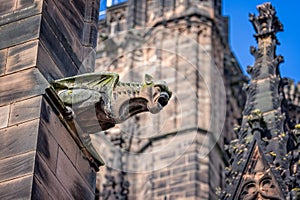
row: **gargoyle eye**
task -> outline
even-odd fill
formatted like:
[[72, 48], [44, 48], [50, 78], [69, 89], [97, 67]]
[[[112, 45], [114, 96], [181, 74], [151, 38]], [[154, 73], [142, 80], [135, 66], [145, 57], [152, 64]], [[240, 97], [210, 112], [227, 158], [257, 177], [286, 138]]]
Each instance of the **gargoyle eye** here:
[[160, 87], [156, 87], [157, 91], [160, 92], [161, 92], [161, 88]]

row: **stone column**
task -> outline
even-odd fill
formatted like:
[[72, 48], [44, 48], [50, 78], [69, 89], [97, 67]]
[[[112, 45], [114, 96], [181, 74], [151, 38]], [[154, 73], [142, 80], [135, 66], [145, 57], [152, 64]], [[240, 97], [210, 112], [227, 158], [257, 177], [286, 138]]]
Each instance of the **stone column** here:
[[68, 1], [56, 0], [10, 0], [0, 2], [0, 199], [94, 199], [95, 179], [97, 168], [92, 167], [82, 152], [78, 144], [65, 124], [57, 107], [45, 93], [45, 89], [49, 86], [49, 82], [55, 79], [78, 74], [84, 72], [93, 71], [94, 53], [96, 42], [99, 0], [72, 0]]

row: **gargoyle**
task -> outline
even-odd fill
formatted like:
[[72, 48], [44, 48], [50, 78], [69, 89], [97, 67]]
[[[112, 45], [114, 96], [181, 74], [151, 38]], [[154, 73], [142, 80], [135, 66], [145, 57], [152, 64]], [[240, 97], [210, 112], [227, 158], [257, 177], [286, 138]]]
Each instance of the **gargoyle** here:
[[106, 130], [136, 114], [149, 111], [154, 114], [159, 112], [168, 102], [171, 97], [172, 93], [168, 88], [166, 82], [162, 81], [153, 81], [151, 75], [145, 75], [145, 79], [143, 83], [129, 82], [119, 82], [119, 75], [115, 73], [104, 72], [102, 73], [93, 73], [80, 75], [53, 81], [51, 88], [57, 95], [63, 104], [68, 113], [72, 113], [72, 117], [75, 117], [77, 123], [82, 131], [75, 130], [83, 145], [90, 154], [85, 154], [90, 161], [94, 164], [94, 159], [90, 159], [90, 155], [97, 160], [97, 166], [103, 165], [104, 163], [101, 157], [92, 144], [89, 134], [91, 134]]
[[165, 106], [166, 106], [172, 94], [167, 85], [166, 82], [162, 81], [155, 82], [150, 75], [145, 75], [145, 79], [143, 83], [129, 82], [119, 82], [119, 74], [108, 72], [103, 72], [101, 73], [95, 73], [85, 74], [57, 80], [52, 83], [52, 86], [64, 104], [72, 109], [77, 122], [85, 133], [94, 133], [108, 129], [136, 114], [148, 111], [152, 113], [157, 113]]

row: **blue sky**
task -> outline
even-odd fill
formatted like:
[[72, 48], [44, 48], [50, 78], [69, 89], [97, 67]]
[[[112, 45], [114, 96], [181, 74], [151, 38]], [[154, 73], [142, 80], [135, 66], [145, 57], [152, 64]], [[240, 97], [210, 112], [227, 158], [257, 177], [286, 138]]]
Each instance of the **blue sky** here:
[[[285, 62], [280, 65], [280, 70], [283, 77], [288, 77], [300, 82], [300, 12], [299, 8], [300, 4], [300, 0], [272, 0], [270, 1], [277, 11], [277, 15], [284, 27], [284, 32], [279, 32], [277, 35], [280, 44], [277, 49], [277, 55], [283, 55]], [[230, 17], [230, 41], [232, 49], [245, 72], [246, 66], [254, 64], [254, 59], [249, 52], [250, 46], [256, 46], [256, 42], [253, 34], [255, 33], [252, 25], [248, 19], [249, 13], [254, 13], [257, 15], [256, 5], [266, 2], [261, 0], [248, 0], [244, 1], [240, 0], [223, 0], [223, 14]]]

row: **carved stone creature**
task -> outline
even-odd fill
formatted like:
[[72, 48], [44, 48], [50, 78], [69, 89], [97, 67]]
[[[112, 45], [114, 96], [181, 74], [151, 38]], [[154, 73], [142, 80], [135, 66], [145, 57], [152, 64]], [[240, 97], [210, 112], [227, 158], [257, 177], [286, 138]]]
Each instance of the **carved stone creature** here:
[[89, 133], [93, 133], [105, 130], [112, 127], [116, 124], [120, 123], [132, 116], [139, 113], [148, 111], [152, 113], [158, 113], [168, 102], [171, 97], [172, 93], [167, 86], [166, 82], [162, 81], [155, 82], [150, 75], [145, 75], [145, 79], [143, 83], [129, 82], [120, 82], [118, 73], [103, 72], [101, 73], [95, 73], [85, 74], [57, 80], [52, 83], [52, 86], [64, 104], [71, 108], [76, 117], [76, 120], [84, 132]]

